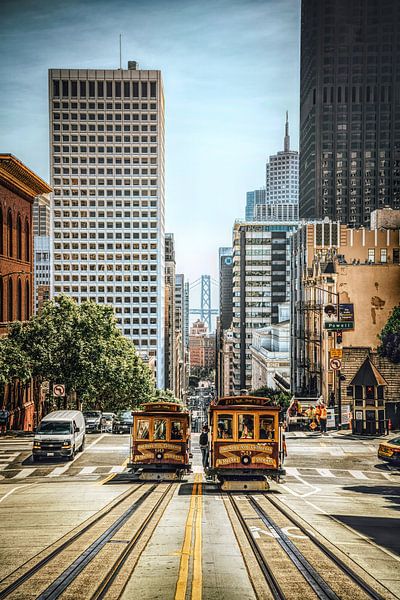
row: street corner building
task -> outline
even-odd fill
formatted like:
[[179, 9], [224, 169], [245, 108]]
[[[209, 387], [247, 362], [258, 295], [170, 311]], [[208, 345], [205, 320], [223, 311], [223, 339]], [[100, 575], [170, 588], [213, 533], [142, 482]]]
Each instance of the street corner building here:
[[[33, 246], [33, 206], [36, 198], [51, 192], [51, 187], [14, 156], [10, 154], [0, 154], [0, 335], [7, 335], [7, 328], [12, 321], [26, 321], [33, 315], [33, 291], [34, 269]], [[34, 417], [34, 407], [31, 394], [31, 386], [17, 381], [0, 390], [0, 406], [8, 410], [10, 414], [9, 427], [15, 429], [33, 429]]]
[[322, 222], [302, 224], [292, 238], [292, 291], [291, 340], [292, 390], [300, 396], [323, 397], [326, 403], [337, 408], [340, 423], [351, 424], [357, 433], [375, 434], [384, 432], [390, 418], [393, 428], [400, 428], [400, 366], [379, 354], [379, 335], [400, 300], [400, 212], [389, 208], [375, 211], [371, 215], [371, 228], [354, 228], [326, 219]]

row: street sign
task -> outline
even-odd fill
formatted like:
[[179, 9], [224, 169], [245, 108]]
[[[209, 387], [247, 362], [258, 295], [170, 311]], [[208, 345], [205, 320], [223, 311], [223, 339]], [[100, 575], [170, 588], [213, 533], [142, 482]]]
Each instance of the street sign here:
[[330, 349], [330, 358], [333, 359], [342, 359], [343, 354], [343, 350], [341, 349]]
[[60, 397], [65, 396], [65, 385], [61, 384], [54, 384], [53, 387], [53, 395], [56, 396]]
[[336, 370], [340, 370], [342, 365], [342, 363], [340, 359], [334, 358], [332, 359], [330, 359], [330, 365], [331, 369]]
[[349, 330], [354, 329], [354, 322], [341, 322], [337, 321], [333, 322], [325, 321], [324, 324], [324, 328], [328, 330], [340, 331], [341, 330]]

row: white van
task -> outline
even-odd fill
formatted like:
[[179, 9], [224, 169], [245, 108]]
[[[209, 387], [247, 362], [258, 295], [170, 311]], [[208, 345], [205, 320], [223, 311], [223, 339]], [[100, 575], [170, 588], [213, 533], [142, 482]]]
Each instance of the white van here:
[[84, 417], [81, 411], [69, 410], [53, 411], [44, 417], [36, 431], [34, 436], [32, 456], [34, 462], [46, 457], [64, 457], [72, 461], [76, 452], [84, 450], [85, 438], [85, 422]]

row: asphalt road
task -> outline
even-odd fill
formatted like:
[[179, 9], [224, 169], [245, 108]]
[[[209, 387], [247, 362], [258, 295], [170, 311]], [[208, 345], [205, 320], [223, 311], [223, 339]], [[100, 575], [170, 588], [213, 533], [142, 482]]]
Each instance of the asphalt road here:
[[[287, 437], [288, 457], [286, 463], [287, 475], [282, 485], [273, 484], [271, 489], [274, 497], [308, 523], [400, 599], [400, 543], [399, 539], [400, 473], [390, 470], [376, 458], [378, 440], [360, 440], [342, 432], [321, 436], [317, 434], [289, 433]], [[87, 437], [86, 449], [71, 462], [61, 460], [33, 463], [30, 452], [32, 441], [28, 438], [0, 438], [0, 516], [1, 522], [0, 579], [83, 522], [131, 487], [122, 473], [129, 455], [129, 435], [93, 434]], [[203, 483], [202, 532], [203, 598], [254, 598], [254, 592], [220, 495], [213, 485]], [[127, 590], [133, 590], [139, 582], [145, 582], [143, 598], [173, 598], [191, 496], [191, 484], [182, 483], [160, 522], [137, 565]], [[194, 477], [201, 477], [200, 455], [195, 435], [193, 440], [194, 462]], [[156, 563], [165, 566], [165, 574], [155, 582], [151, 567]]]

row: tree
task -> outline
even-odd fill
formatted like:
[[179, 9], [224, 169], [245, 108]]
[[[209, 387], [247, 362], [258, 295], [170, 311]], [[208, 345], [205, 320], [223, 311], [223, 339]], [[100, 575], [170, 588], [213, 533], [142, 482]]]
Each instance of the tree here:
[[291, 399], [291, 395], [278, 389], [276, 389], [266, 386], [264, 386], [256, 390], [251, 391], [250, 394], [251, 396], [266, 397], [271, 398], [273, 403], [279, 405], [283, 408], [288, 407]]
[[386, 357], [392, 362], [396, 364], [400, 364], [400, 306], [396, 306], [393, 310], [386, 324], [378, 336], [381, 341], [381, 344], [378, 348], [378, 352], [381, 356]]
[[34, 391], [35, 402], [39, 408], [40, 385], [43, 381], [65, 384], [68, 400], [64, 406], [71, 406], [75, 398], [89, 407], [101, 406], [102, 409], [115, 410], [133, 407], [153, 395], [154, 387], [153, 377], [138, 355], [132, 342], [123, 336], [118, 327], [111, 307], [99, 305], [92, 302], [86, 302], [80, 305], [67, 296], [59, 296], [54, 301], [46, 303], [41, 313], [24, 323], [15, 323], [10, 327], [9, 341], [25, 358], [25, 363], [35, 381]]

